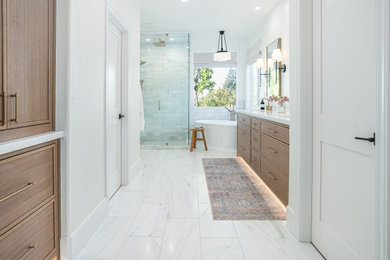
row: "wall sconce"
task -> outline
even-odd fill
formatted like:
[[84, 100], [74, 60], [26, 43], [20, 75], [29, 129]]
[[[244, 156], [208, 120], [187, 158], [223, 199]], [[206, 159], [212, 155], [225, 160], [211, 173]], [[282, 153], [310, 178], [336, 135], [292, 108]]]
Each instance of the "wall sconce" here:
[[286, 68], [287, 69], [285, 64], [282, 64], [282, 60], [283, 60], [281, 49], [277, 48], [279, 49], [274, 49], [272, 53], [272, 60], [274, 61], [275, 65], [275, 69], [278, 70], [282, 71], [284, 73], [286, 72]]
[[[256, 67], [260, 72], [260, 77], [262, 76], [266, 76], [267, 78], [268, 81], [270, 77], [270, 72], [269, 74], [268, 69], [269, 68], [265, 68], [265, 66], [264, 60], [261, 58], [259, 58], [256, 63]], [[264, 67], [266, 72], [266, 73], [262, 73], [263, 68], [264, 69]], [[261, 79], [260, 81], [260, 88], [261, 86]]]

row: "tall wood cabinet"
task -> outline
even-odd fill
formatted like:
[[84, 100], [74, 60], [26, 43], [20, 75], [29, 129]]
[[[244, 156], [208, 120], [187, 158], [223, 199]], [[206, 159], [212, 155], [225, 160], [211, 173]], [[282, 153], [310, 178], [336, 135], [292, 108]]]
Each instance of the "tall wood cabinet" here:
[[[55, 0], [0, 0], [0, 23], [1, 27], [0, 36], [0, 143], [26, 137], [44, 133], [54, 130], [55, 54]], [[59, 145], [57, 140], [0, 155], [0, 260], [17, 259], [50, 260], [59, 259], [60, 216], [59, 201], [59, 165], [58, 161]]]
[[53, 130], [54, 122], [54, 110], [55, 50], [55, 0], [1, 0], [1, 19], [2, 31], [0, 35], [2, 48], [0, 67], [2, 71], [1, 75], [0, 142], [47, 132]]

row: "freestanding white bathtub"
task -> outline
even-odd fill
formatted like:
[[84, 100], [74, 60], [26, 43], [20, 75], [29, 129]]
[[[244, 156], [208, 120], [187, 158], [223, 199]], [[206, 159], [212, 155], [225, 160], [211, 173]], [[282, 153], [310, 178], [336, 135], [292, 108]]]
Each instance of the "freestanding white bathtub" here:
[[205, 132], [207, 144], [209, 149], [213, 149], [226, 152], [232, 152], [236, 153], [237, 149], [236, 150], [237, 142], [237, 121], [219, 120], [200, 120], [196, 122], [198, 126], [202, 126], [205, 128]]

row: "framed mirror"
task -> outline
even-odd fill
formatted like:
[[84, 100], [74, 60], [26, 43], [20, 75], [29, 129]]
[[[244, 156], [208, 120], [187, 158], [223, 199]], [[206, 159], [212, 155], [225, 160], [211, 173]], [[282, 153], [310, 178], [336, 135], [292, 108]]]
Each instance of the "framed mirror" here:
[[281, 42], [281, 38], [278, 38], [267, 46], [266, 49], [266, 63], [267, 73], [269, 73], [268, 79], [267, 82], [267, 95], [270, 96], [281, 96], [282, 90], [281, 79], [281, 75], [280, 70], [275, 68], [275, 63], [272, 58], [273, 52], [276, 49], [282, 49]]

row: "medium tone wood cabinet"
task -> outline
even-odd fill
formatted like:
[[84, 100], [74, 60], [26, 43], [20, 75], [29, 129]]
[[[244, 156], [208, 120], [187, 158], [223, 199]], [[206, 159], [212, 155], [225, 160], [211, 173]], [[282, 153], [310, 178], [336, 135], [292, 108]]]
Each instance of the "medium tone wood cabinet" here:
[[16, 152], [0, 156], [0, 259], [22, 259], [22, 258], [39, 260], [46, 259], [59, 259], [59, 185], [58, 162], [58, 145], [57, 141], [53, 141]]
[[271, 121], [248, 116], [243, 114], [239, 114], [238, 118], [237, 137], [237, 146], [238, 156], [243, 158], [252, 169], [267, 185], [281, 201], [286, 205], [288, 204], [289, 172], [289, 126], [279, 124]]
[[1, 71], [1, 78], [0, 134], [0, 142], [47, 132], [53, 130], [54, 122], [54, 99], [55, 61], [55, 0], [1, 0], [1, 25], [2, 30], [0, 34], [2, 47], [0, 67]]
[[[36, 135], [54, 130], [55, 50], [55, 0], [0, 0], [0, 129], [0, 143], [24, 137]], [[58, 158], [59, 146], [58, 141], [52, 141], [0, 156], [0, 260], [16, 259], [49, 260], [59, 259], [60, 214], [59, 205], [59, 177]]]

